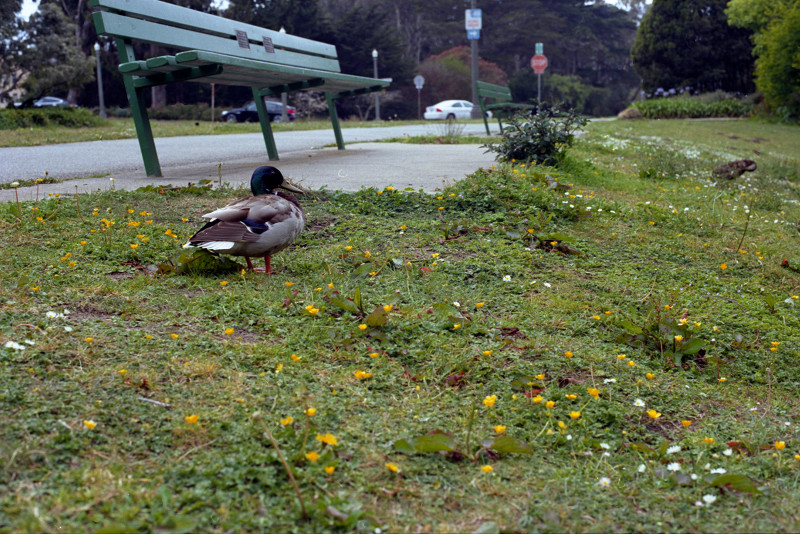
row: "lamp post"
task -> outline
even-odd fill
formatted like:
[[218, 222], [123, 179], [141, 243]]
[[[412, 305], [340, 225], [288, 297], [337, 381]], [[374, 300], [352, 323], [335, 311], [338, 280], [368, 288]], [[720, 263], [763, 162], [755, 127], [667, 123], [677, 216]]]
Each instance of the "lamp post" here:
[[[374, 97], [375, 99], [375, 120], [380, 122], [380, 106], [379, 93], [377, 90]], [[372, 52], [374, 71], [374, 78], [378, 79], [378, 51], [374, 48]]]
[[101, 46], [97, 42], [94, 44], [94, 48], [96, 55], [96, 61], [97, 79], [98, 87], [99, 109], [99, 116], [102, 118], [107, 118], [106, 110], [105, 109], [104, 96], [102, 80], [102, 73], [100, 55]]

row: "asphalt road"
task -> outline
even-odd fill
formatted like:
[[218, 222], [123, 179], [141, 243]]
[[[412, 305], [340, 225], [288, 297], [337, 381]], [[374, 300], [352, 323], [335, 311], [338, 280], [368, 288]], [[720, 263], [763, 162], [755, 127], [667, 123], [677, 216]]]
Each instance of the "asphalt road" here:
[[[137, 139], [56, 144], [30, 147], [0, 147], [0, 183], [34, 179], [44, 176], [46, 170], [51, 177], [62, 179], [110, 174], [140, 174], [144, 177], [143, 165]], [[266, 150], [261, 133], [157, 138], [156, 144], [164, 175], [168, 175], [171, 168], [205, 163], [214, 164], [244, 160], [258, 160], [266, 158]], [[289, 159], [294, 153], [312, 150], [335, 142], [332, 129], [280, 132], [274, 134], [281, 159]], [[419, 125], [390, 126], [370, 128], [343, 128], [344, 143], [371, 141], [407, 135], [441, 134], [443, 127], [442, 122]], [[479, 134], [486, 132], [481, 124], [466, 124], [463, 134]]]

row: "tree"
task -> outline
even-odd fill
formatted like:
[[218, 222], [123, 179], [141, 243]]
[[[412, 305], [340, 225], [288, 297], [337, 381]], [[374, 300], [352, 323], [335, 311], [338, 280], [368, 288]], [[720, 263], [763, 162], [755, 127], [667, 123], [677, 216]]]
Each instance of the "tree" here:
[[755, 71], [757, 88], [762, 92], [766, 103], [785, 119], [800, 117], [800, 0], [731, 0], [727, 10], [731, 24], [753, 30], [754, 54], [757, 58]]
[[660, 87], [665, 90], [689, 88], [694, 92], [709, 92], [717, 90], [744, 93], [753, 92], [753, 60], [751, 55], [750, 30], [728, 26], [725, 10], [728, 0], [655, 0], [650, 10], [644, 17], [639, 28], [631, 53], [634, 67], [641, 77], [644, 90], [651, 93]]
[[21, 7], [21, 0], [11, 0], [0, 5], [0, 102], [9, 98], [11, 91], [16, 90], [20, 82], [19, 69], [19, 49], [17, 45], [20, 31], [20, 20], [15, 16]]
[[[471, 100], [471, 56], [470, 49], [466, 46], [459, 46], [430, 57], [420, 65], [420, 73], [425, 77], [425, 96], [423, 105], [430, 105], [443, 100], [452, 99]], [[507, 77], [505, 73], [498, 65], [479, 58], [479, 68], [481, 81], [503, 85], [507, 85]]]
[[66, 90], [75, 87], [79, 88], [84, 84], [94, 80], [94, 61], [75, 43], [76, 24], [68, 19], [60, 7], [53, 3], [43, 3], [23, 27], [26, 36], [23, 40], [23, 50], [20, 60], [20, 66], [30, 74], [23, 84], [29, 92], [35, 95], [53, 91]]

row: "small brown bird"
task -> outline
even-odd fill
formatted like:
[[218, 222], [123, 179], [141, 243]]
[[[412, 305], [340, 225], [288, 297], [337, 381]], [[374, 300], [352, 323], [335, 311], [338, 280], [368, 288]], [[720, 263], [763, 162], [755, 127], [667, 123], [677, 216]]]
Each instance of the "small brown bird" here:
[[223, 207], [204, 215], [211, 220], [189, 239], [183, 248], [196, 247], [216, 253], [245, 257], [248, 267], [254, 271], [261, 271], [253, 267], [251, 257], [265, 257], [265, 274], [271, 274], [271, 255], [286, 248], [299, 237], [304, 227], [305, 217], [303, 210], [296, 198], [289, 194], [275, 190], [279, 187], [298, 194], [303, 191], [285, 183], [281, 171], [271, 166], [261, 166], [254, 171], [250, 183], [253, 196], [236, 200]]

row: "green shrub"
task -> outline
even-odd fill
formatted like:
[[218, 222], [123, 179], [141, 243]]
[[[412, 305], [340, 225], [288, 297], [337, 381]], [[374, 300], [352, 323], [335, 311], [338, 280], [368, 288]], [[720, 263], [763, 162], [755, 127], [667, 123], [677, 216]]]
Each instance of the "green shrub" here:
[[739, 117], [744, 117], [750, 114], [753, 107], [751, 103], [731, 96], [725, 93], [716, 92], [703, 95], [688, 97], [682, 96], [652, 99], [635, 103], [633, 107], [639, 110], [645, 118], [652, 119], [681, 118]]
[[[151, 119], [160, 120], [198, 120], [211, 121], [211, 108], [206, 104], [173, 104], [167, 106], [149, 109], [148, 114]], [[215, 113], [216, 119], [219, 121], [222, 109], [216, 108]]]
[[554, 166], [561, 162], [565, 152], [573, 143], [574, 133], [587, 123], [588, 119], [578, 114], [572, 109], [565, 111], [542, 104], [533, 114], [519, 112], [509, 119], [498, 144], [483, 145], [490, 150], [498, 153], [497, 160], [503, 162], [516, 161]]
[[75, 108], [58, 108], [46, 108], [20, 109], [12, 108], [0, 110], [0, 129], [9, 130], [24, 128], [48, 126], [84, 127], [99, 126], [105, 124], [105, 120], [95, 115], [89, 109]]

